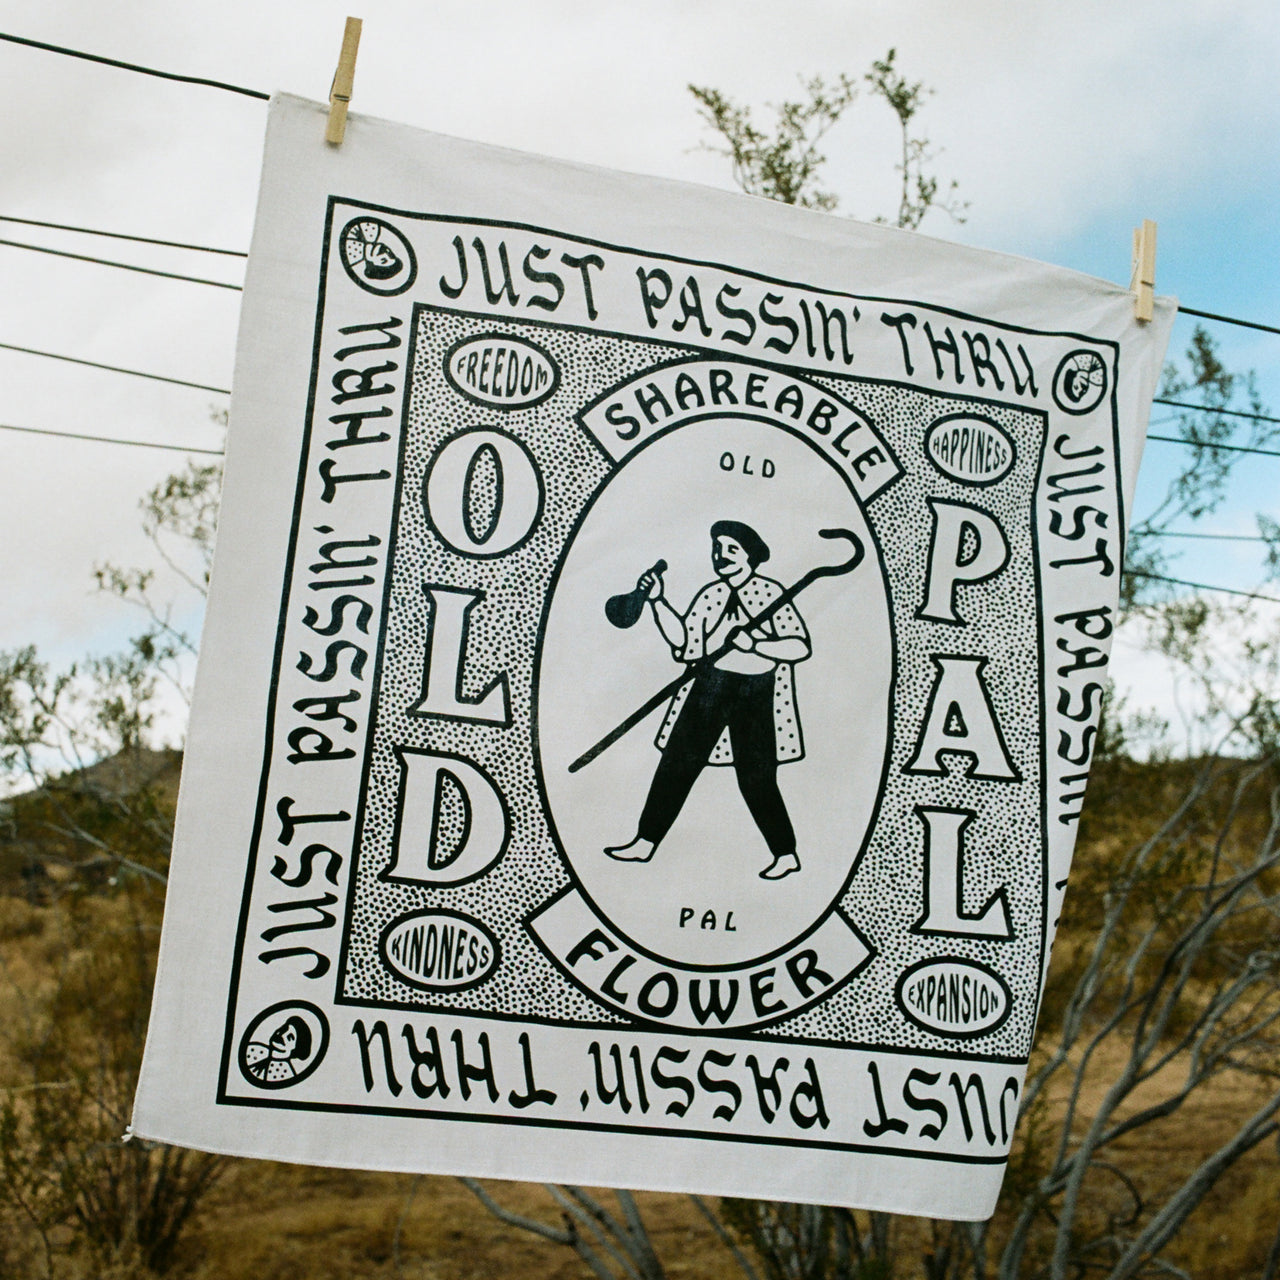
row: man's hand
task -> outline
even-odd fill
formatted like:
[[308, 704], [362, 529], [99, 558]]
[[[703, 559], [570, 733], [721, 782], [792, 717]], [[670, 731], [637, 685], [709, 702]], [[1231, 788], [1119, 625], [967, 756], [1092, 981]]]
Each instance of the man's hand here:
[[648, 600], [655, 603], [663, 598], [664, 590], [663, 578], [661, 574], [650, 570], [641, 575], [637, 582], [637, 588], [644, 591]]
[[748, 653], [754, 650], [757, 640], [747, 628], [740, 627], [734, 629], [728, 637], [729, 643], [738, 649]]

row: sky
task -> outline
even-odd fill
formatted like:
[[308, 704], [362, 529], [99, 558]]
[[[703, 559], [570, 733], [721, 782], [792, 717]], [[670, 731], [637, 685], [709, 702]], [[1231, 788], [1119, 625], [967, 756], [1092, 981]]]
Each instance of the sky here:
[[[177, 0], [0, 0], [0, 31], [193, 76], [326, 100], [348, 11], [364, 19], [352, 110], [450, 134], [602, 166], [732, 188], [727, 160], [709, 151], [687, 85], [714, 85], [768, 121], [767, 105], [797, 95], [799, 76], [861, 74], [893, 47], [902, 73], [932, 88], [918, 121], [937, 151], [934, 168], [970, 205], [965, 223], [931, 213], [925, 233], [1128, 282], [1132, 228], [1147, 217], [1159, 223], [1157, 290], [1201, 310], [1280, 324], [1275, 192], [1280, 189], [1280, 98], [1273, 89], [1280, 43], [1274, 0], [1080, 0], [1019, 4], [1007, 0], [556, 0], [223, 0], [214, 6]], [[234, 249], [249, 246], [266, 103], [0, 43], [10, 125], [0, 136], [0, 214]], [[32, 643], [56, 666], [122, 645], [140, 618], [95, 588], [94, 565], [156, 566], [140, 528], [138, 499], [185, 461], [183, 453], [2, 432], [4, 590], [0, 595], [0, 651]], [[0, 342], [225, 387], [230, 386], [240, 294], [230, 290], [156, 278], [0, 245]], [[218, 450], [226, 397], [0, 350], [0, 424]], [[839, 194], [842, 213], [868, 218], [895, 210], [896, 124], [885, 106], [864, 97], [826, 140], [825, 187]], [[0, 237], [235, 283], [243, 261], [0, 223]], [[1251, 458], [1234, 481], [1229, 501], [1201, 526], [1218, 532], [1256, 534], [1255, 511], [1274, 512], [1279, 459]], [[1185, 544], [1180, 575], [1249, 591], [1263, 581], [1257, 545]], [[1256, 370], [1264, 401], [1280, 413], [1280, 337], [1215, 324], [1210, 329], [1230, 367]], [[1129, 645], [1118, 648], [1114, 673], [1142, 705], [1168, 701], [1167, 676]], [[1139, 514], [1171, 473], [1173, 446], [1151, 444], [1139, 483]], [[162, 569], [156, 588], [195, 626], [199, 608]], [[1179, 318], [1170, 354], [1185, 350], [1193, 322]]]

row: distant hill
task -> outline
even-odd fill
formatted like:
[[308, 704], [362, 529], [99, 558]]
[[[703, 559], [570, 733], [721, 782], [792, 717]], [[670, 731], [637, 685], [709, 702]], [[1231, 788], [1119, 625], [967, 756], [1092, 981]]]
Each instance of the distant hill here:
[[0, 807], [0, 893], [41, 902], [74, 885], [89, 888], [101, 887], [117, 872], [120, 856], [159, 872], [166, 867], [182, 762], [181, 751], [132, 748], [88, 766], [54, 777], [38, 789], [7, 799]]

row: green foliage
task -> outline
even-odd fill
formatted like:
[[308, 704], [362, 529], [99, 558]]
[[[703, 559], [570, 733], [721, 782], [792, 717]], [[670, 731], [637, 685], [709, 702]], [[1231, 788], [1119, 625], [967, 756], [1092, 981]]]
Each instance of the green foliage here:
[[717, 89], [690, 85], [689, 90], [699, 104], [699, 115], [723, 140], [725, 146], [713, 148], [730, 157], [735, 181], [748, 193], [802, 207], [830, 211], [838, 205], [838, 197], [817, 187], [815, 178], [827, 159], [816, 146], [857, 98], [858, 83], [843, 73], [832, 86], [817, 76], [801, 82], [806, 96], [805, 101], [781, 103], [776, 109], [777, 121], [772, 137], [754, 125], [749, 108], [735, 104]]
[[967, 203], [956, 201], [957, 182], [952, 179], [945, 197], [938, 196], [939, 179], [925, 170], [936, 154], [924, 136], [911, 136], [912, 121], [922, 107], [924, 98], [932, 93], [920, 82], [910, 83], [894, 66], [896, 50], [890, 49], [885, 59], [874, 61], [871, 71], [864, 77], [874, 92], [888, 104], [899, 121], [901, 140], [901, 158], [897, 167], [902, 183], [896, 226], [917, 230], [927, 211], [936, 206], [962, 222]]
[[33, 645], [0, 654], [0, 771], [8, 775], [11, 786], [38, 785], [63, 769], [80, 769], [98, 759], [139, 748], [154, 719], [150, 704], [157, 685], [156, 653], [146, 636], [132, 642], [123, 653], [90, 659], [55, 673], [42, 661]]
[[819, 175], [828, 158], [818, 149], [819, 143], [853, 106], [863, 85], [891, 108], [899, 124], [902, 154], [896, 169], [901, 178], [901, 193], [894, 225], [915, 230], [932, 207], [941, 209], [960, 222], [967, 205], [955, 199], [956, 183], [951, 181], [945, 196], [939, 196], [939, 180], [926, 168], [936, 156], [925, 137], [912, 135], [913, 124], [929, 92], [920, 82], [910, 83], [895, 66], [896, 51], [891, 49], [860, 80], [843, 73], [831, 84], [818, 75], [802, 82], [803, 98], [774, 106], [776, 119], [771, 133], [756, 125], [749, 107], [739, 105], [718, 89], [688, 85], [704, 122], [719, 138], [709, 149], [729, 157], [735, 182], [747, 193], [810, 209], [833, 212], [839, 204], [837, 195], [818, 186]]
[[[199, 464], [188, 461], [184, 470], [172, 474], [148, 492], [142, 502], [144, 533], [161, 549], [171, 567], [199, 590], [206, 591], [209, 581], [221, 492], [221, 464]], [[200, 563], [199, 575], [193, 578], [167, 544], [175, 540], [182, 551], [182, 561], [194, 550]]]
[[35, 755], [47, 743], [55, 723], [57, 705], [75, 674], [74, 669], [55, 680], [50, 680], [47, 665], [40, 663], [35, 646], [26, 646], [13, 652], [0, 653], [0, 768], [11, 775], [29, 776], [35, 768]]
[[[164, 565], [200, 601], [207, 595], [213, 556], [222, 474], [220, 465], [188, 463], [154, 487], [141, 499], [142, 528]], [[146, 618], [145, 630], [132, 640], [128, 654], [103, 660], [107, 665], [104, 676], [117, 682], [144, 675], [152, 680], [151, 687], [137, 686], [138, 704], [148, 702], [162, 678], [185, 699], [189, 699], [189, 663], [197, 654], [197, 638], [176, 620], [174, 598], [157, 599], [155, 570], [102, 563], [93, 572], [99, 589], [140, 611]]]
[[52, 907], [40, 907], [42, 970], [24, 981], [7, 965], [0, 1000], [8, 1013], [0, 1054], [0, 1230], [15, 1252], [24, 1251], [31, 1273], [54, 1277], [64, 1272], [165, 1273], [177, 1262], [180, 1240], [195, 1210], [223, 1167], [219, 1158], [165, 1146], [123, 1140], [137, 1078], [150, 999], [162, 896], [136, 879], [104, 895], [73, 891]]
[[[219, 1159], [157, 1144], [123, 1141], [141, 1060], [170, 846], [179, 755], [146, 749], [160, 679], [183, 686], [182, 658], [195, 653], [195, 641], [173, 621], [173, 604], [154, 599], [155, 573], [106, 565], [97, 569], [98, 586], [146, 613], [147, 625], [123, 650], [53, 671], [31, 645], [0, 655], [0, 769], [10, 792], [0, 844], [0, 894], [20, 894], [35, 906], [6, 936], [42, 949], [43, 966], [20, 974], [6, 961], [0, 991], [0, 1265], [41, 1269], [44, 1275], [164, 1273], [175, 1264], [189, 1220], [223, 1166]], [[207, 590], [220, 484], [218, 467], [188, 465], [142, 499], [143, 527], [164, 563], [200, 596]], [[17, 908], [17, 899], [0, 897], [0, 907]]]

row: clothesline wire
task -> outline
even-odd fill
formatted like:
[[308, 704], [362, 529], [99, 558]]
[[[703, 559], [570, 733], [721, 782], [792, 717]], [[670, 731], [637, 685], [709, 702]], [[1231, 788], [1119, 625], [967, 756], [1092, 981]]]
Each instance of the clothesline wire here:
[[[247, 252], [215, 248], [121, 233], [103, 231], [4, 215], [0, 215], [0, 221], [106, 237], [142, 243], [236, 257], [247, 258]], [[15, 241], [0, 238], [0, 245], [56, 255], [111, 267], [241, 291], [242, 286], [177, 274]], [[1154, 402], [1172, 407], [1217, 413], [1269, 422], [1280, 422], [1280, 418], [1238, 410], [1210, 408], [1157, 397]], [[1258, 323], [1180, 307], [1181, 312], [1227, 323], [1279, 334], [1280, 329]]]
[[4, 342], [0, 342], [0, 349], [22, 353], [146, 379], [212, 392], [223, 395], [230, 395], [229, 389], [129, 368], [121, 367]]
[[1193, 447], [1242, 453], [1273, 457], [1280, 457], [1280, 451], [1250, 446], [1245, 446], [1167, 436], [1162, 434], [1148, 433], [1147, 440]]
[[0, 215], [0, 222], [16, 223], [28, 226], [72, 232], [94, 236], [232, 257], [247, 258], [248, 254], [244, 251], [226, 249], [123, 233], [8, 215]]
[[[147, 448], [212, 456], [224, 456], [223, 450], [61, 431], [0, 423], [0, 430], [64, 439]], [[1267, 602], [1280, 604], [1280, 598], [1254, 592], [1249, 592], [1213, 584], [1196, 582], [1138, 569], [1125, 570], [1138, 577], [1201, 590], [1213, 591]], [[1197, 537], [1227, 540], [1256, 540], [1245, 535], [1235, 535], [1156, 532], [1155, 537]]]
[[[242, 292], [243, 286], [144, 267], [1, 238], [0, 245], [53, 255], [110, 267]], [[113, 232], [101, 231], [4, 215], [0, 215], [0, 221], [76, 232], [162, 246], [247, 258], [247, 253]], [[1280, 422], [1280, 418], [1244, 411], [1195, 405], [1163, 398], [1155, 398], [1154, 402], [1172, 407], [1234, 416], [1269, 422]], [[1268, 326], [1182, 309], [1189, 314], [1205, 315], [1209, 318], [1266, 330]], [[1280, 329], [1270, 331], [1280, 333]]]
[[243, 286], [214, 280], [103, 259], [93, 256], [77, 254], [66, 251], [0, 238], [0, 246], [12, 247], [130, 271], [139, 273], [237, 291], [243, 291]]
[[1178, 309], [1180, 313], [1208, 320], [1230, 324], [1274, 334], [1280, 334], [1280, 327], [1226, 316], [1179, 305]]
[[[188, 449], [183, 446], [59, 431], [37, 428], [0, 424], [0, 429], [79, 440], [207, 453], [221, 456], [222, 450]], [[1225, 541], [1266, 542], [1265, 538], [1258, 535], [1238, 535], [1208, 532], [1182, 531], [1153, 531], [1150, 536], [1166, 538], [1183, 538]], [[29, 350], [0, 342], [0, 348], [22, 351]], [[195, 383], [179, 383], [185, 385], [211, 390], [221, 390], [216, 388], [207, 388]], [[156, 377], [157, 375], [139, 374], [145, 377]], [[137, 372], [128, 370], [114, 370], [122, 372]], [[174, 379], [160, 379], [164, 381], [179, 381]], [[109, 369], [113, 366], [94, 366]], [[30, 352], [35, 355], [48, 353]], [[1228, 589], [1210, 587], [1206, 589]], [[76, 363], [93, 363], [76, 361]]]
[[1208, 590], [1246, 598], [1280, 604], [1280, 597], [1187, 580], [1139, 569], [1128, 569], [1124, 571], [1137, 577], [1188, 587], [1199, 590]]
[[[168, 80], [220, 89], [267, 102], [271, 96], [264, 92], [212, 79], [181, 75], [11, 34], [0, 32], [0, 40]], [[1280, 335], [1279, 327], [1179, 305], [1179, 312], [1200, 318]]]
[[100, 436], [84, 433], [70, 432], [0, 423], [0, 430], [65, 439], [158, 449], [182, 452], [222, 456], [225, 451], [199, 447], [112, 437]]
[[[93, 361], [4, 342], [0, 342], [1, 349], [72, 363], [126, 375], [209, 391], [217, 394], [230, 395], [230, 389]], [[1280, 458], [1280, 451], [1248, 446], [1175, 437], [1149, 432], [1146, 439], [1153, 441], [1209, 449], [1215, 449]], [[1209, 407], [1186, 404], [1180, 407], [1214, 413], [1227, 412]], [[1245, 414], [1246, 417], [1262, 417], [1262, 415]], [[1269, 421], [1280, 421], [1280, 419], [1262, 419]]]
[[265, 101], [270, 99], [270, 94], [217, 80], [182, 75], [40, 41], [0, 32], [0, 40], [37, 49], [172, 81], [214, 88]]
[[1258, 413], [1204, 405], [1200, 405], [1163, 398], [1155, 397], [1153, 403], [1182, 409], [1243, 418], [1270, 423], [1280, 423], [1280, 417], [1271, 416]]
[[[129, 368], [122, 367], [0, 341], [0, 349], [81, 365], [115, 373], [204, 390], [223, 395], [231, 395], [229, 389]], [[1151, 441], [1208, 449], [1214, 449], [1272, 457], [1280, 457], [1280, 451], [1220, 442], [1189, 439], [1149, 432], [1146, 438]], [[1229, 412], [1210, 407], [1186, 404], [1179, 407], [1213, 413]], [[1262, 418], [1266, 421], [1280, 421], [1253, 414], [1242, 414], [1251, 418]], [[0, 244], [9, 243], [0, 239]], [[178, 279], [193, 279], [179, 276]], [[233, 288], [238, 286], [223, 286]]]

